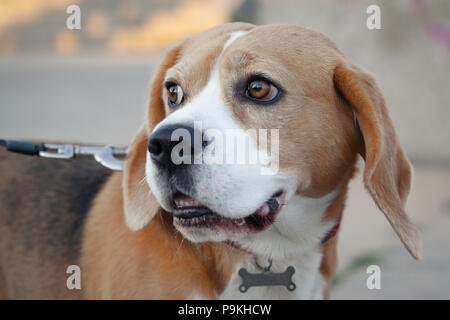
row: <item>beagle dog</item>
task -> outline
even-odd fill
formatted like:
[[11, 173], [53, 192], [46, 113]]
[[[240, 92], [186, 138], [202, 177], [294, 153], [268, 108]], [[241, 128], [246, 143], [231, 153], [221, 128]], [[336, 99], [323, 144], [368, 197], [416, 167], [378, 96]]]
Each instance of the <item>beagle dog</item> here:
[[[148, 111], [144, 123], [132, 141], [123, 172], [110, 173], [88, 161], [66, 162], [31, 158], [0, 152], [0, 296], [4, 298], [171, 299], [312, 299], [329, 298], [330, 284], [337, 264], [336, 245], [349, 181], [353, 176], [358, 155], [365, 159], [364, 177], [365, 187], [410, 254], [418, 260], [421, 255], [421, 234], [405, 213], [405, 203], [410, 189], [411, 167], [399, 143], [382, 94], [373, 77], [349, 61], [330, 40], [320, 33], [293, 25], [271, 25], [259, 26], [243, 23], [232, 23], [219, 26], [181, 40], [170, 48], [153, 80]], [[235, 148], [219, 148], [218, 137], [230, 130], [236, 132], [248, 142], [245, 146], [267, 160], [250, 163], [207, 162], [217, 153], [225, 157]], [[291, 269], [295, 291], [280, 285], [263, 285], [249, 288], [244, 294], [239, 288], [244, 280], [241, 275], [280, 273]], [[69, 290], [66, 285], [68, 265], [79, 265], [81, 275], [81, 290]], [[251, 134], [251, 129], [263, 130], [275, 142], [269, 146], [262, 137]], [[200, 139], [176, 139], [180, 130]], [[190, 147], [179, 149], [180, 141], [189, 142]], [[276, 163], [277, 167], [268, 173], [263, 171]]]

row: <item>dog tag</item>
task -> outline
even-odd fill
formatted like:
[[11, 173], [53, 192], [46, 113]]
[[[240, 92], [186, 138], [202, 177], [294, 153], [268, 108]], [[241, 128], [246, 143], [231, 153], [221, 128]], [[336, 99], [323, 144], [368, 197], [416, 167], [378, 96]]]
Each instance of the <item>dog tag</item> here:
[[292, 281], [292, 276], [295, 272], [295, 268], [293, 266], [289, 266], [284, 272], [280, 273], [274, 273], [269, 270], [264, 270], [263, 273], [256, 273], [258, 274], [249, 273], [245, 268], [241, 268], [238, 273], [241, 277], [243, 282], [239, 287], [239, 290], [244, 294], [250, 287], [263, 286], [284, 286], [290, 291], [296, 290], [296, 285]]

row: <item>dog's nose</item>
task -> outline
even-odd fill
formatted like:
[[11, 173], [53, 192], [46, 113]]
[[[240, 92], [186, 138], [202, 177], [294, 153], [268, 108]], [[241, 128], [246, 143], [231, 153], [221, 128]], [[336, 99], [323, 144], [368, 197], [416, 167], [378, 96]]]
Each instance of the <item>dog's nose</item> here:
[[[178, 164], [172, 157], [172, 151], [175, 146], [185, 139], [190, 139], [186, 142], [189, 143], [191, 157], [194, 157], [195, 153], [194, 143], [195, 131], [193, 127], [184, 125], [166, 125], [156, 130], [150, 137], [148, 143], [148, 150], [153, 161], [159, 164], [167, 167], [171, 167]], [[182, 129], [176, 134], [173, 138], [174, 131], [178, 129]], [[173, 156], [183, 157], [183, 155], [179, 153]], [[198, 135], [201, 140], [202, 138], [201, 131]], [[179, 149], [181, 153], [183, 152], [183, 149]], [[200, 143], [200, 149], [202, 144]]]

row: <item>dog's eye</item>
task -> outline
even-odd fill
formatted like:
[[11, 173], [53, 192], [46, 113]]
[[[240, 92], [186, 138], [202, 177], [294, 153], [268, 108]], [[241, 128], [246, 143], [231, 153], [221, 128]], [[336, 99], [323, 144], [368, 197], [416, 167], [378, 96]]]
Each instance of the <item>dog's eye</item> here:
[[274, 99], [278, 94], [278, 89], [272, 84], [266, 81], [261, 79], [262, 80], [254, 80], [249, 83], [247, 87], [246, 94], [248, 97], [254, 100], [263, 101], [270, 101]]
[[168, 102], [171, 107], [173, 107], [177, 106], [183, 102], [184, 97], [182, 88], [177, 84], [169, 84], [167, 85], [168, 97]]

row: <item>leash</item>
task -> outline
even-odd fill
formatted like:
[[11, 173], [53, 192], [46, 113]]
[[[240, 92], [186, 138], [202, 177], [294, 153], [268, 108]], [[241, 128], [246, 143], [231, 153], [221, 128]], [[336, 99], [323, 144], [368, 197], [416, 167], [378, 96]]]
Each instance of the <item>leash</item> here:
[[123, 158], [127, 155], [127, 150], [115, 148], [111, 146], [85, 146], [70, 144], [37, 144], [29, 142], [12, 140], [4, 140], [0, 139], [0, 146], [5, 147], [8, 151], [26, 155], [36, 156], [44, 158], [57, 159], [77, 159], [88, 156], [93, 156], [95, 160], [105, 167], [115, 171], [122, 171], [124, 167], [124, 162]]

